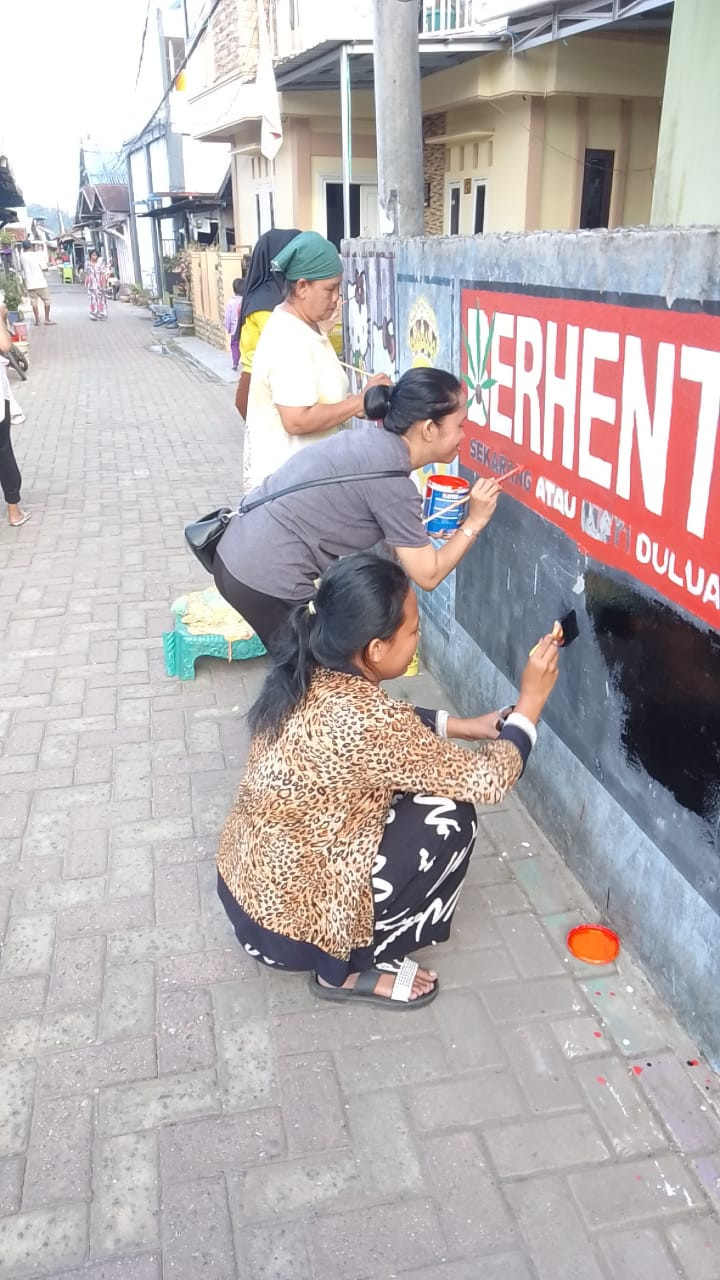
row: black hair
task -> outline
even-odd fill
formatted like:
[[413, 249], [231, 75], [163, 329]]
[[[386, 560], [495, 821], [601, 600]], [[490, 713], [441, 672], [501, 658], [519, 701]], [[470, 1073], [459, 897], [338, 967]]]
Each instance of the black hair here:
[[368, 388], [364, 397], [364, 410], [367, 418], [373, 421], [382, 421], [384, 429], [394, 434], [404, 435], [414, 422], [430, 419], [436, 423], [458, 408], [458, 398], [462, 390], [461, 384], [454, 374], [444, 370], [424, 367], [410, 369], [392, 386], [376, 385]]
[[309, 604], [301, 604], [293, 610], [282, 630], [273, 640], [273, 666], [248, 717], [252, 733], [277, 738], [288, 717], [306, 695], [314, 670], [319, 667], [354, 675], [360, 675], [353, 659], [374, 639], [389, 639], [400, 626], [410, 584], [405, 572], [397, 563], [368, 552], [348, 556], [331, 564], [322, 575], [315, 598]]
[[233, 293], [237, 296], [242, 296], [244, 292], [245, 282], [243, 278], [239, 277], [234, 279], [232, 283]]

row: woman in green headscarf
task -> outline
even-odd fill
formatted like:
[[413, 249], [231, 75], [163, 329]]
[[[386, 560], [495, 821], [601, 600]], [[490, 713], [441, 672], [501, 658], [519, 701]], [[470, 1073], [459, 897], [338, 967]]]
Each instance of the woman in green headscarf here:
[[[286, 297], [267, 320], [255, 352], [248, 399], [245, 445], [245, 489], [253, 488], [303, 446], [324, 439], [350, 418], [363, 415], [363, 395], [351, 395], [348, 380], [328, 337], [338, 311], [343, 265], [335, 247], [317, 232], [302, 232], [280, 250], [271, 266], [285, 279]], [[388, 382], [386, 375], [378, 375], [367, 384]]]

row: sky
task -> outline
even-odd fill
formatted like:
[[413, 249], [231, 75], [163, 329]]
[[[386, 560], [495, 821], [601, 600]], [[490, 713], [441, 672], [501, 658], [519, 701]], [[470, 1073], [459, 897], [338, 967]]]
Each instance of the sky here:
[[140, 105], [134, 98], [134, 86], [148, 0], [66, 0], [61, 6], [54, 0], [35, 0], [22, 18], [18, 6], [11, 6], [14, 17], [3, 23], [2, 39], [3, 55], [0, 66], [0, 154], [6, 154], [26, 202], [60, 206], [73, 212], [77, 201], [80, 140], [89, 136], [96, 147], [113, 150], [146, 121], [136, 119]]

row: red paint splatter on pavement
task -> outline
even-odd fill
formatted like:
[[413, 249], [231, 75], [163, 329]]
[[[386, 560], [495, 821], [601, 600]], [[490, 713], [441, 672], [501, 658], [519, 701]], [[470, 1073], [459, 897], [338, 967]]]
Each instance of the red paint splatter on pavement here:
[[606, 1085], [607, 1082], [605, 1077], [601, 1075], [600, 1075], [596, 1077], [597, 1081], [600, 1085]]
[[593, 1032], [594, 1037], [599, 1039], [603, 1037], [601, 1032], [597, 1030]]
[[610, 991], [609, 994], [612, 997], [614, 997], [616, 993], [614, 991]]
[[632, 1068], [634, 1073], [638, 1076], [642, 1074], [643, 1070], [644, 1069], [640, 1066], [636, 1065]]
[[695, 1067], [699, 1065], [699, 1060], [695, 1059], [689, 1059], [691, 1060], [687, 1060], [687, 1065], [692, 1066], [690, 1067]]

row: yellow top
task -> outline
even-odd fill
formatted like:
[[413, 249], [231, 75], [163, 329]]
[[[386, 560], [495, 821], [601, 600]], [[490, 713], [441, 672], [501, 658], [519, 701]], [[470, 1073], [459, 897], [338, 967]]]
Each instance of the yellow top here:
[[255, 350], [259, 339], [264, 327], [272, 312], [266, 310], [251, 313], [245, 320], [242, 326], [240, 340], [240, 349], [241, 365], [244, 372], [251, 373]]

